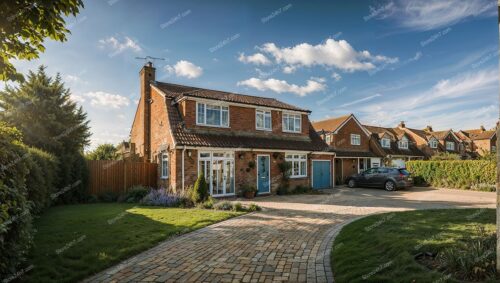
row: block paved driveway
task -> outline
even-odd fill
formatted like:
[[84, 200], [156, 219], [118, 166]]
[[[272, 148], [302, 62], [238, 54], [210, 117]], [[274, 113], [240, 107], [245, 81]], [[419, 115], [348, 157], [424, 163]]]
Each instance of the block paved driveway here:
[[273, 196], [257, 198], [251, 201], [259, 204], [265, 210], [225, 221], [163, 242], [157, 246], [86, 280], [90, 282], [280, 282], [333, 282], [333, 276], [330, 267], [330, 253], [333, 237], [343, 225], [361, 216], [380, 212], [435, 208], [495, 207], [495, 193], [474, 192], [451, 190], [438, 190], [426, 188], [414, 188], [404, 191], [390, 192], [374, 189], [358, 189], [339, 188], [326, 191], [324, 194], [285, 196]]

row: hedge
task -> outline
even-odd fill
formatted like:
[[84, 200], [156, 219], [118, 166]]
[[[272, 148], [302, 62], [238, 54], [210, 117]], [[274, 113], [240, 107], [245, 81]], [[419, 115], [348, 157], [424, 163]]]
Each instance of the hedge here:
[[29, 174], [26, 178], [27, 196], [28, 199], [31, 203], [31, 212], [35, 214], [39, 214], [46, 208], [50, 206], [52, 202], [52, 197], [55, 192], [56, 194], [57, 174], [57, 169], [58, 163], [56, 157], [46, 152], [36, 148], [27, 148], [30, 158], [27, 159]]
[[446, 161], [410, 161], [406, 163], [406, 167], [414, 176], [416, 185], [424, 183], [437, 187], [475, 190], [486, 191], [495, 191], [497, 171], [496, 162], [481, 160], [448, 160]]
[[0, 230], [0, 278], [6, 278], [15, 272], [15, 270], [19, 263], [23, 261], [32, 243], [32, 232], [30, 206], [26, 198], [27, 193], [26, 188], [25, 179], [29, 172], [26, 160], [30, 157], [25, 147], [21, 142], [21, 134], [17, 129], [7, 126], [3, 123], [0, 123]]

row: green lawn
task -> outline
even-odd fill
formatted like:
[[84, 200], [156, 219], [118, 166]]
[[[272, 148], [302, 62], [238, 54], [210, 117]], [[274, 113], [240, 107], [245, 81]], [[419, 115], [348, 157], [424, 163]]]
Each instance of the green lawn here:
[[22, 281], [35, 282], [75, 282], [151, 247], [170, 236], [191, 231], [242, 214], [238, 212], [193, 209], [165, 208], [136, 206], [132, 204], [84, 204], [54, 207], [50, 209], [35, 221], [34, 225], [37, 230], [34, 241], [35, 245], [30, 257], [28, 267], [31, 263], [34, 267]]
[[467, 236], [474, 236], [477, 231], [477, 225], [481, 225], [489, 231], [495, 231], [495, 209], [444, 209], [442, 210], [430, 210], [389, 213], [370, 216], [359, 220], [345, 226], [334, 241], [332, 252], [332, 267], [336, 282], [455, 282], [443, 278], [443, 274], [431, 270], [417, 262], [413, 256], [422, 251], [437, 252], [445, 248], [455, 245]]

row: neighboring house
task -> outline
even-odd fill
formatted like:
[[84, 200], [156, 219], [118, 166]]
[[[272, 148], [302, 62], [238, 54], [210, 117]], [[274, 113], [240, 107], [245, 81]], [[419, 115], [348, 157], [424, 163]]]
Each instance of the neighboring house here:
[[328, 145], [335, 154], [335, 177], [336, 183], [343, 183], [347, 177], [372, 167], [377, 167], [381, 165], [381, 158], [370, 151], [370, 134], [361, 124], [353, 114], [319, 121], [312, 123], [313, 127]]
[[370, 147], [373, 152], [378, 155], [383, 156], [385, 165], [403, 168], [405, 167], [405, 162], [411, 160], [420, 160], [425, 158], [425, 154], [420, 150], [415, 142], [409, 134], [400, 127], [405, 127], [403, 122], [396, 128], [390, 128], [374, 126], [363, 126], [370, 132], [372, 139], [371, 137]]
[[444, 152], [459, 154], [459, 155], [464, 156], [465, 152], [465, 146], [460, 138], [456, 135], [454, 131], [450, 129], [443, 131], [434, 131], [432, 127], [428, 126], [422, 130], [409, 128], [405, 127], [404, 123], [401, 123], [398, 128], [403, 130], [411, 136], [417, 146], [421, 151], [425, 153], [427, 159], [434, 155]]
[[493, 152], [496, 152], [496, 139], [497, 141], [496, 129], [488, 130], [485, 129], [483, 125], [478, 129], [466, 130], [462, 130], [456, 133], [456, 134], [462, 141], [466, 147], [467, 152], [473, 153], [477, 156], [478, 155], [482, 155]]
[[141, 96], [131, 131], [131, 143], [135, 146], [136, 152], [144, 161], [159, 163], [160, 184], [174, 191], [183, 190], [193, 185], [200, 174], [204, 174], [210, 187], [210, 193], [214, 196], [230, 196], [235, 194], [242, 185], [255, 186], [260, 194], [275, 193], [281, 181], [280, 163], [287, 162], [291, 163], [290, 184], [292, 188], [297, 185], [312, 186], [316, 188], [330, 188], [333, 183], [333, 161], [334, 153], [328, 151], [328, 147], [313, 129], [308, 118], [310, 111], [284, 103], [275, 99], [238, 94], [214, 90], [157, 82], [155, 78], [155, 68], [148, 62], [140, 72]]

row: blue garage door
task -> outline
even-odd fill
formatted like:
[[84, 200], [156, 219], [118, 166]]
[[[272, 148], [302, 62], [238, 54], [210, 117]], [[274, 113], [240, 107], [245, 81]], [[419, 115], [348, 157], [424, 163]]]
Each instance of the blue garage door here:
[[331, 172], [331, 167], [330, 169], [331, 164], [330, 161], [312, 161], [313, 177], [313, 188], [316, 189], [321, 189], [330, 188]]

